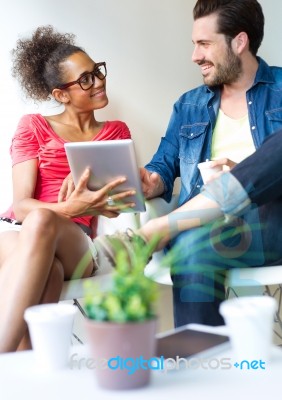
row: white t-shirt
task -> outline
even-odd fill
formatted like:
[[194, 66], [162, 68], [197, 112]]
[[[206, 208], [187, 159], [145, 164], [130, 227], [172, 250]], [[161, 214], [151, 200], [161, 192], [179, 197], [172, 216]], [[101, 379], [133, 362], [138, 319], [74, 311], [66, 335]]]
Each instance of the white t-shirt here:
[[220, 108], [218, 115], [216, 125], [213, 132], [211, 155], [211, 159], [226, 158], [238, 163], [256, 151], [250, 129], [248, 114], [240, 119], [233, 119], [224, 114]]

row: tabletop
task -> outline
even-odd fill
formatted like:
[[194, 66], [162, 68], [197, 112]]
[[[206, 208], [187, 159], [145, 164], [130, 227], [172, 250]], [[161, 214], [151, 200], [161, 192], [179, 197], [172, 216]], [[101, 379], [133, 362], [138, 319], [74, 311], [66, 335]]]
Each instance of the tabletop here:
[[[257, 364], [253, 367], [237, 366], [231, 348], [222, 347], [215, 350], [203, 352], [193, 362], [187, 363], [185, 368], [168, 371], [152, 371], [151, 383], [146, 387], [134, 390], [120, 391], [113, 391], [101, 389], [96, 385], [95, 370], [87, 367], [88, 347], [84, 345], [76, 345], [71, 348], [71, 354], [81, 361], [74, 366], [64, 370], [49, 372], [42, 372], [36, 368], [33, 351], [27, 351], [0, 355], [0, 400], [30, 399], [51, 400], [91, 400], [139, 399], [145, 400], [160, 399], [164, 400], [179, 396], [186, 399], [193, 398], [215, 400], [255, 398], [261, 400], [273, 394], [278, 398], [281, 392], [282, 362], [282, 349], [273, 346], [270, 362], [264, 367]], [[214, 331], [210, 328], [195, 326], [194, 329]], [[222, 330], [213, 330], [217, 333], [227, 333], [224, 326]]]

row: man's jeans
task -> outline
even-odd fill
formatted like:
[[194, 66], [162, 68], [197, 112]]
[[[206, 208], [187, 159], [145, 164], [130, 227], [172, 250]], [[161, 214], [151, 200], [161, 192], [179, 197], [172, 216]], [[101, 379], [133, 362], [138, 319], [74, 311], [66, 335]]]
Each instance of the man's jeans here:
[[[226, 222], [226, 217], [219, 221], [182, 233], [176, 237], [172, 244], [172, 248], [175, 255], [172, 270], [175, 327], [190, 323], [200, 323], [210, 325], [219, 325], [224, 323], [218, 310], [220, 302], [224, 299], [225, 292], [224, 283], [225, 271], [231, 268], [271, 265], [278, 265], [282, 260], [282, 130], [272, 136], [251, 156], [235, 167], [232, 173], [245, 189], [253, 204], [240, 215]], [[212, 184], [208, 192], [212, 194]]]

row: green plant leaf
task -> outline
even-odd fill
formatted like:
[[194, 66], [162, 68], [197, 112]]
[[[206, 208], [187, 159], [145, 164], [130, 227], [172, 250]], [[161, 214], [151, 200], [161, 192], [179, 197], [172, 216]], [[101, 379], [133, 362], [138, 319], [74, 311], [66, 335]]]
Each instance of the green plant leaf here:
[[123, 249], [116, 250], [116, 266], [113, 272], [113, 281], [111, 289], [103, 293], [97, 283], [85, 285], [85, 308], [87, 316], [91, 319], [102, 321], [109, 321], [121, 323], [132, 321], [142, 321], [155, 316], [155, 303], [158, 297], [158, 288], [156, 283], [144, 275], [144, 270], [150, 256], [156, 243], [151, 243], [147, 246], [141, 246], [139, 242], [134, 242], [134, 251], [128, 258], [128, 253]]

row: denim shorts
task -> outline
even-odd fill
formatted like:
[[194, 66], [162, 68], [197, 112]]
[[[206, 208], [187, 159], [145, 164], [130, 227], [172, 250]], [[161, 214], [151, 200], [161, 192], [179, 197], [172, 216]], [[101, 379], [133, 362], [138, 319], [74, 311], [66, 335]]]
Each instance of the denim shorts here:
[[21, 229], [21, 224], [15, 220], [9, 218], [1, 217], [0, 218], [0, 233], [7, 231], [20, 231]]
[[[0, 217], [0, 233], [10, 231], [20, 231], [22, 226], [21, 223], [20, 223], [15, 220], [8, 218], [4, 217]], [[84, 231], [84, 233], [87, 239], [89, 247], [93, 260], [94, 265], [93, 270], [90, 276], [94, 276], [98, 269], [98, 256], [97, 251], [93, 242], [93, 241], [88, 234]]]
[[91, 252], [92, 257], [94, 266], [92, 271], [91, 276], [94, 276], [98, 270], [99, 268], [98, 257], [98, 253], [96, 248], [94, 244], [92, 239], [85, 233], [85, 234], [87, 238], [88, 243], [90, 252]]

